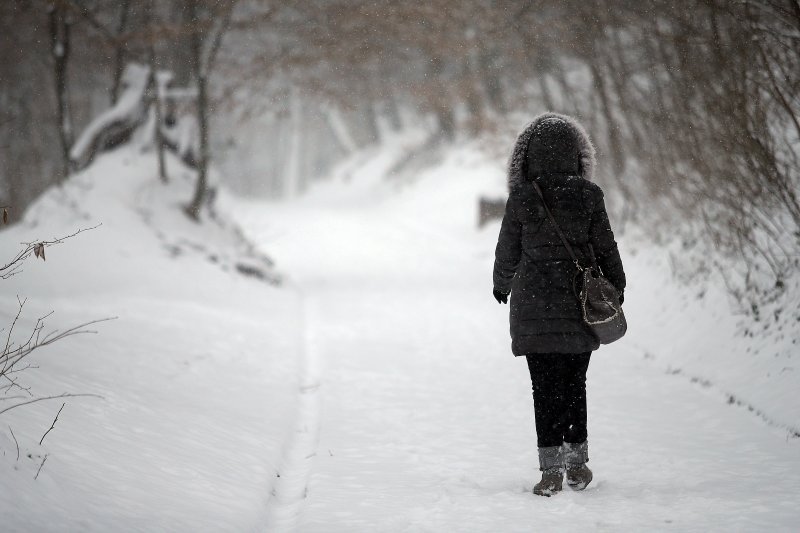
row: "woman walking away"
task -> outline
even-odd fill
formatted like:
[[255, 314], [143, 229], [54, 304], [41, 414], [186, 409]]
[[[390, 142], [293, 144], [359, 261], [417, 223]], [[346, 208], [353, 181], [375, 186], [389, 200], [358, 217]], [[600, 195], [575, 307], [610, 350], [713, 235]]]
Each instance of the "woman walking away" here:
[[518, 137], [510, 160], [508, 178], [510, 193], [496, 248], [492, 292], [499, 303], [507, 303], [510, 294], [510, 325], [513, 355], [526, 357], [532, 383], [541, 480], [533, 489], [534, 494], [549, 496], [561, 490], [565, 469], [568, 486], [581, 491], [593, 478], [588, 466], [586, 389], [585, 382], [591, 352], [599, 347], [599, 342], [584, 321], [573, 283], [576, 279], [577, 267], [550, 220], [536, 186], [540, 188], [545, 202], [581, 264], [587, 265], [595, 262], [619, 292], [621, 303], [626, 282], [621, 260], [606, 212], [601, 187], [591, 182], [595, 165], [594, 149], [587, 134], [576, 120], [568, 116], [547, 113], [537, 117]]

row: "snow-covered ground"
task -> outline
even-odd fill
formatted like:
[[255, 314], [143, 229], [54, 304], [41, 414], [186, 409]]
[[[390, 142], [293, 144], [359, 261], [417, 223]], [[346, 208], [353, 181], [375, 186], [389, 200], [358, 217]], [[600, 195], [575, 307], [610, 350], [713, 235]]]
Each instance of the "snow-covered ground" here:
[[[104, 398], [69, 398], [22, 407], [3, 414], [0, 426], [0, 529], [4, 531], [239, 531], [257, 528], [263, 521], [275, 473], [296, 409], [298, 362], [297, 302], [289, 292], [235, 272], [236, 261], [258, 263], [240, 247], [230, 243], [233, 234], [211, 224], [196, 227], [178, 209], [191, 196], [191, 183], [178, 161], [169, 158], [173, 183], [166, 188], [158, 183], [154, 156], [124, 149], [102, 157], [87, 170], [73, 178], [64, 191], [52, 190], [32, 207], [21, 224], [0, 233], [0, 247], [8, 259], [18, 250], [20, 241], [48, 239], [101, 223], [100, 227], [46, 250], [47, 261], [29, 259], [20, 274], [1, 282], [0, 317], [5, 327], [16, 310], [16, 296], [27, 297], [18, 337], [28, 333], [37, 317], [54, 310], [45, 330], [62, 329], [92, 319], [117, 316], [116, 320], [96, 325], [97, 334], [71, 337], [32, 355], [39, 368], [23, 372], [21, 380], [34, 394], [91, 393]], [[64, 400], [66, 404], [54, 428], [39, 447], [38, 443]], [[19, 461], [9, 426], [13, 431], [21, 450]], [[46, 453], [47, 459], [37, 480], [33, 479]], [[0, 397], [0, 406], [15, 401]], [[12, 388], [7, 395], [26, 395]]]
[[[263, 251], [273, 257], [286, 281], [278, 288], [235, 272], [235, 262], [258, 257], [229, 244], [230, 229], [191, 225], [176, 209], [190, 191], [184, 180], [165, 188], [157, 183], [153, 156], [123, 151], [103, 157], [61, 193], [55, 190], [33, 207], [24, 224], [0, 233], [3, 250], [15, 250], [19, 241], [63, 234], [98, 221], [104, 226], [48, 250], [48, 262], [28, 262], [22, 274], [2, 283], [5, 322], [14, 309], [15, 295], [29, 296], [28, 321], [46, 309], [57, 311], [48, 323], [62, 327], [90, 318], [120, 316], [97, 327], [99, 335], [70, 338], [40, 353], [27, 381], [39, 393], [81, 392], [101, 394], [105, 399], [71, 398], [43, 446], [37, 444], [61, 404], [47, 402], [4, 415], [24, 450], [18, 462], [10, 432], [0, 425], [2, 531], [235, 531], [278, 530], [319, 531], [743, 530], [793, 531], [800, 522], [800, 440], [791, 435], [800, 425], [797, 372], [788, 369], [796, 358], [797, 323], [783, 322], [783, 336], [740, 337], [723, 293], [709, 286], [698, 301], [696, 287], [680, 288], [672, 281], [665, 253], [632, 236], [621, 242], [630, 288], [625, 292], [630, 335], [594, 354], [588, 377], [590, 453], [595, 480], [586, 491], [539, 499], [529, 492], [538, 475], [530, 384], [524, 361], [511, 357], [506, 308], [491, 298], [491, 269], [498, 224], [475, 230], [477, 194], [504, 194], [502, 165], [470, 147], [448, 151], [442, 163], [421, 173], [411, 183], [384, 176], [402, 153], [399, 143], [388, 149], [365, 153], [302, 198], [281, 204], [223, 197], [222, 215], [234, 218]], [[49, 456], [37, 480], [32, 480], [45, 453]], [[653, 301], [668, 319], [653, 315]], [[775, 350], [779, 357], [762, 357], [765, 349]]]
[[[498, 224], [476, 233], [476, 195], [504, 193], [502, 167], [467, 148], [449, 154], [442, 165], [424, 172], [413, 186], [392, 191], [381, 178], [379, 157], [346, 182], [321, 185], [302, 200], [288, 204], [242, 204], [237, 210], [245, 227], [276, 256], [306, 293], [308, 345], [319, 381], [319, 410], [307, 418], [319, 440], [311, 465], [297, 474], [308, 477], [308, 496], [291, 523], [301, 531], [496, 531], [565, 530], [795, 530], [800, 516], [800, 439], [789, 437], [785, 426], [798, 424], [797, 377], [771, 382], [772, 387], [749, 386], [748, 374], [771, 364], [752, 362], [741, 339], [734, 338], [736, 321], [719, 290], [698, 303], [694, 287], [676, 287], [662, 253], [634, 239], [622, 245], [630, 282], [626, 303], [631, 330], [625, 340], [597, 351], [589, 370], [590, 456], [597, 480], [583, 493], [566, 492], [548, 500], [529, 493], [538, 473], [530, 385], [525, 362], [511, 357], [506, 312], [490, 297], [491, 269]], [[757, 404], [776, 425], [770, 425], [747, 410], [728, 404], [728, 391]], [[649, 311], [657, 301], [666, 321]], [[764, 386], [760, 374], [749, 381]], [[711, 382], [691, 382], [698, 375]]]

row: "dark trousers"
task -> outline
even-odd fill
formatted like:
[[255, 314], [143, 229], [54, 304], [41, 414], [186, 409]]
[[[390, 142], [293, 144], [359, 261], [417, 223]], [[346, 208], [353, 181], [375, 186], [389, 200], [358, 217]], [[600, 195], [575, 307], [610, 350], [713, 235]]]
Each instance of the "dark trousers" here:
[[591, 352], [576, 354], [532, 354], [526, 356], [532, 383], [538, 447], [560, 446], [562, 442], [581, 443], [587, 439], [586, 374], [588, 368]]

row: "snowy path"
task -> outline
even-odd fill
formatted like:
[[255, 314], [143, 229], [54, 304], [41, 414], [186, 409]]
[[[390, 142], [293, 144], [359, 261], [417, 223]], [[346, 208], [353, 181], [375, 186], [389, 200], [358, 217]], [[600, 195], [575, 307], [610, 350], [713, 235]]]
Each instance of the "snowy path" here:
[[287, 287], [294, 290], [297, 298], [297, 324], [299, 333], [300, 353], [298, 388], [298, 397], [294, 415], [294, 426], [285, 443], [278, 469], [277, 476], [267, 501], [266, 524], [268, 531], [289, 531], [296, 528], [302, 512], [302, 508], [306, 497], [309, 478], [316, 453], [320, 420], [320, 372], [316, 349], [313, 345], [308, 296], [302, 288], [288, 284]]
[[[243, 204], [241, 219], [303, 287], [315, 312], [307, 327], [320, 378], [321, 412], [314, 414], [319, 436], [305, 499], [294, 504], [292, 519], [282, 524], [303, 531], [432, 531], [631, 530], [779, 530], [796, 530], [800, 514], [800, 444], [745, 411], [725, 405], [719, 397], [680, 377], [666, 374], [629, 340], [595, 352], [588, 376], [590, 453], [596, 481], [583, 493], [566, 492], [548, 500], [529, 493], [537, 474], [532, 400], [525, 363], [510, 356], [506, 311], [491, 299], [489, 283], [495, 226], [478, 236], [472, 228], [471, 212], [451, 206], [448, 198], [421, 187], [392, 201], [369, 196], [330, 199], [328, 190], [290, 205]], [[646, 303], [633, 287], [626, 302], [632, 328], [651, 326], [637, 323]], [[459, 200], [469, 196], [469, 178], [457, 185], [446, 193]], [[640, 280], [650, 275], [629, 262], [629, 279]]]

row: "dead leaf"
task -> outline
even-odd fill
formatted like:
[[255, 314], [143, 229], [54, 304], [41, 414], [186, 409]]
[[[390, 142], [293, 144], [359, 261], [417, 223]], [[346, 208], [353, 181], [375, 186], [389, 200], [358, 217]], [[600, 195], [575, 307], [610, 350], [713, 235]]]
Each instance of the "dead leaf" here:
[[42, 257], [40, 258], [45, 261], [45, 248], [43, 243], [38, 243], [34, 245], [34, 249], [33, 251], [36, 258]]

